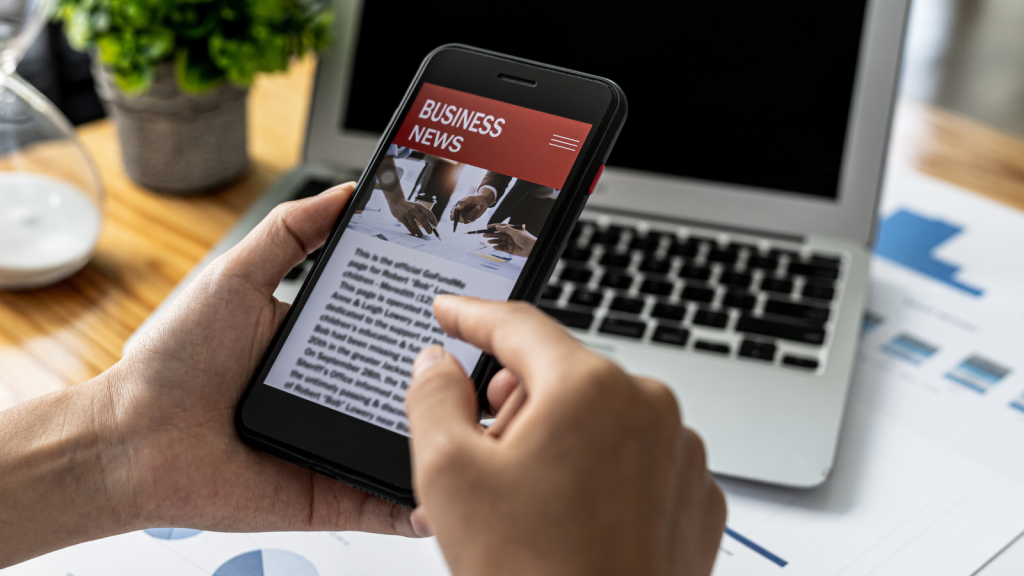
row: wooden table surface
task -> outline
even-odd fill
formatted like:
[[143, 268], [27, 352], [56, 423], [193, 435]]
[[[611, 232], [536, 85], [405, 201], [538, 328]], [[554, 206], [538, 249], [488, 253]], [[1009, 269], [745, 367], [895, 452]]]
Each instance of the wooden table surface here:
[[[299, 161], [315, 62], [309, 58], [295, 63], [287, 73], [261, 77], [251, 91], [249, 102], [249, 147], [253, 165], [243, 180], [216, 194], [194, 198], [165, 196], [142, 189], [129, 180], [122, 167], [115, 127], [106, 119], [79, 127], [80, 140], [95, 160], [106, 188], [105, 224], [95, 257], [82, 271], [54, 287], [24, 292], [0, 292], [0, 410], [38, 395], [90, 379], [116, 362], [126, 339], [265, 188]], [[897, 112], [890, 163], [909, 166], [1024, 210], [1024, 142], [962, 117], [925, 105], [902, 101]]]

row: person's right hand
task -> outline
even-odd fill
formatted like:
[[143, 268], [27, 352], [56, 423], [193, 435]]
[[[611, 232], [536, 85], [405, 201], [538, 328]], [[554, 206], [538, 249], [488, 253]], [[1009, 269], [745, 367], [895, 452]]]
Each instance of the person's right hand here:
[[392, 203], [389, 201], [389, 208], [393, 216], [408, 229], [410, 234], [419, 238], [424, 237], [421, 228], [428, 234], [432, 234], [434, 228], [437, 224], [437, 220], [432, 212], [420, 203], [400, 199]]
[[499, 223], [488, 225], [488, 229], [495, 231], [483, 234], [483, 236], [494, 249], [500, 251], [519, 256], [525, 257], [529, 256], [536, 242], [537, 238], [525, 230], [521, 230], [505, 223]]
[[471, 381], [454, 358], [438, 346], [427, 348], [417, 357], [407, 401], [415, 486], [420, 504], [411, 518], [419, 534], [434, 532], [454, 575], [497, 574], [563, 575], [580, 574], [706, 575], [711, 571], [725, 524], [724, 497], [706, 468], [703, 444], [694, 432], [682, 426], [674, 396], [660, 383], [627, 375], [613, 363], [589, 351], [547, 316], [528, 304], [492, 302], [462, 297], [439, 296], [435, 301], [435, 314], [441, 326], [450, 334], [495, 355], [506, 368], [494, 380], [503, 391], [489, 396], [500, 403], [517, 384], [526, 389], [526, 402], [499, 437], [481, 431], [477, 423], [477, 404]]
[[483, 215], [494, 200], [494, 195], [488, 188], [482, 188], [475, 194], [469, 195], [459, 200], [453, 207], [449, 214], [450, 220], [455, 221], [458, 214], [458, 223], [470, 223], [475, 221]]

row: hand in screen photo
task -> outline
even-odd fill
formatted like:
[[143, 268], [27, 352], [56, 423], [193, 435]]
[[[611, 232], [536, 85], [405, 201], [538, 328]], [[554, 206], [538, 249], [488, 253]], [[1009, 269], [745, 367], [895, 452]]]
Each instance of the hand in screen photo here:
[[485, 213], [492, 203], [496, 201], [496, 196], [493, 190], [488, 186], [480, 186], [475, 194], [469, 195], [463, 198], [457, 202], [450, 212], [450, 220], [454, 221], [458, 213], [458, 223], [470, 223], [476, 221]]
[[[406, 406], [410, 423], [414, 481], [419, 504], [411, 519], [420, 534], [434, 533], [454, 576], [483, 574], [536, 576], [578, 574], [709, 575], [725, 525], [725, 498], [707, 469], [703, 444], [695, 432], [683, 426], [675, 396], [659, 382], [626, 374], [617, 365], [584, 347], [551, 318], [526, 303], [489, 301], [465, 297], [441, 296], [435, 299], [434, 313], [444, 331], [493, 355], [506, 367], [491, 380], [487, 397], [500, 422], [504, 405], [521, 406], [501, 433], [483, 432], [477, 421], [477, 399], [472, 381], [452, 354], [437, 346], [425, 348], [416, 359]], [[526, 396], [521, 404], [510, 399], [515, 391]]]
[[515, 227], [509, 224], [500, 223], [488, 225], [488, 229], [494, 230], [493, 233], [486, 233], [483, 235], [494, 248], [496, 250], [508, 253], [513, 255], [525, 257], [529, 256], [536, 242], [537, 238], [530, 233]]
[[403, 191], [395, 164], [394, 159], [398, 150], [406, 150], [391, 144], [387, 155], [382, 162], [376, 177], [387, 202], [390, 211], [397, 221], [404, 225], [411, 235], [422, 238], [424, 230], [428, 234], [432, 233], [437, 224], [437, 220], [431, 211], [420, 203], [406, 200]]

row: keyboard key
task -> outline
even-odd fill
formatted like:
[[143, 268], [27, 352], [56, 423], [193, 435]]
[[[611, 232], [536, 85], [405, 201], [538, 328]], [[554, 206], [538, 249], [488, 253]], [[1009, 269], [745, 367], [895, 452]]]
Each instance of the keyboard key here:
[[833, 280], [838, 278], [839, 272], [838, 268], [834, 268], [819, 266], [797, 262], [791, 262], [788, 269], [789, 275], [800, 275], [812, 277], [828, 278]]
[[618, 254], [611, 252], [604, 254], [600, 260], [600, 263], [605, 266], [621, 268], [627, 268], [632, 260], [629, 254]]
[[603, 286], [625, 290], [629, 288], [633, 281], [633, 277], [629, 275], [612, 272], [608, 272], [601, 278], [600, 285]]
[[675, 241], [670, 247], [668, 252], [672, 255], [691, 258], [697, 255], [701, 243], [684, 241], [683, 242]]
[[749, 243], [739, 242], [732, 242], [727, 245], [725, 249], [732, 252], [737, 252], [742, 249], [746, 249], [752, 253], [757, 253], [759, 249], [757, 245]]
[[591, 236], [590, 243], [591, 245], [600, 244], [613, 246], [619, 243], [620, 238], [620, 234], [606, 231], [597, 231]]
[[841, 261], [839, 258], [817, 254], [812, 254], [810, 260], [810, 264], [816, 266], [826, 268], [839, 269], [841, 265]]
[[692, 301], [708, 303], [714, 299], [715, 291], [714, 289], [695, 286], [686, 286], [681, 295], [681, 298]]
[[804, 288], [802, 292], [803, 297], [812, 298], [828, 301], [831, 301], [835, 295], [835, 289], [827, 285], [823, 285], [808, 283]]
[[771, 362], [774, 358], [776, 351], [776, 346], [770, 343], [766, 343], [749, 340], [746, 340], [740, 345], [739, 356]]
[[561, 270], [560, 279], [566, 281], [570, 281], [578, 283], [588, 283], [592, 276], [592, 271], [584, 268], [566, 267]]
[[698, 309], [693, 320], [693, 324], [723, 329], [725, 328], [728, 322], [729, 318], [728, 314], [722, 312], [718, 312], [702, 309]]
[[603, 294], [599, 292], [594, 292], [583, 290], [576, 290], [572, 295], [569, 300], [570, 303], [588, 307], [595, 307], [599, 306], [603, 298]]
[[657, 303], [654, 307], [651, 313], [652, 317], [667, 319], [669, 320], [682, 321], [686, 313], [687, 309], [685, 306], [680, 306], [662, 303]]
[[792, 293], [793, 288], [793, 282], [790, 280], [771, 278], [764, 278], [761, 282], [760, 289], [764, 291], [786, 294]]
[[672, 263], [667, 259], [660, 259], [652, 257], [646, 257], [639, 266], [639, 270], [650, 273], [667, 274]]
[[725, 264], [732, 265], [736, 263], [738, 259], [738, 252], [723, 250], [718, 248], [714, 248], [707, 254], [707, 260], [710, 262], [719, 262]]
[[730, 290], [725, 295], [723, 299], [723, 305], [745, 310], [749, 310], [753, 309], [756, 303], [756, 295], [744, 291]]
[[765, 313], [776, 314], [798, 318], [812, 320], [823, 323], [828, 321], [830, 314], [830, 309], [771, 299], [765, 303]]
[[742, 315], [737, 323], [735, 331], [766, 336], [817, 345], [824, 344], [825, 332], [824, 328], [776, 321], [753, 317], [749, 315]]
[[773, 271], [778, 268], [779, 260], [775, 257], [752, 256], [748, 259], [747, 268], [752, 270], [755, 269], [759, 269]]
[[679, 271], [679, 276], [685, 278], [689, 279], [705, 281], [709, 279], [711, 274], [711, 269], [709, 268], [690, 265], [686, 265]]
[[649, 233], [644, 236], [635, 236], [631, 241], [629, 245], [629, 249], [641, 250], [647, 252], [654, 252], [659, 246], [663, 235], [656, 233]]
[[312, 178], [305, 181], [302, 185], [296, 192], [292, 198], [292, 200], [297, 200], [312, 197], [333, 186], [334, 182], [330, 180], [316, 178]]
[[574, 240], [578, 238], [582, 235], [583, 231], [591, 229], [596, 225], [591, 221], [580, 219], [576, 224], [570, 234], [570, 239]]
[[286, 274], [285, 279], [288, 280], [297, 280], [302, 276], [305, 271], [305, 262], [301, 262], [294, 267]]
[[750, 274], [728, 271], [724, 271], [719, 279], [719, 283], [725, 285], [736, 288], [749, 288], [752, 281], [752, 277]]
[[673, 284], [669, 282], [652, 279], [647, 279], [642, 284], [640, 288], [641, 292], [655, 295], [666, 296], [670, 294], [673, 288]]
[[639, 314], [642, 310], [644, 306], [644, 301], [642, 300], [623, 297], [615, 297], [609, 306], [610, 311], [611, 310], [633, 314]]
[[638, 339], [642, 338], [646, 327], [646, 323], [612, 318], [606, 318], [602, 323], [600, 327], [600, 332], [631, 338]]
[[730, 348], [728, 344], [703, 340], [699, 340], [694, 345], [694, 349], [699, 350], [721, 354], [730, 354]]
[[592, 256], [592, 250], [588, 248], [580, 248], [574, 245], [570, 245], [564, 250], [561, 257], [564, 259], [585, 262]]
[[654, 332], [652, 336], [652, 341], [680, 346], [685, 346], [689, 337], [689, 331], [685, 329], [665, 326], [659, 324]]
[[782, 249], [771, 249], [769, 252], [769, 256], [777, 258], [783, 256], [788, 256], [792, 261], [801, 259], [799, 253], [795, 251]]
[[589, 312], [583, 312], [560, 309], [554, 307], [541, 305], [539, 309], [568, 327], [585, 330], [588, 329], [593, 321], [593, 314]]
[[545, 287], [545, 288], [541, 296], [542, 299], [553, 300], [557, 300], [561, 295], [564, 289], [560, 286], [554, 285], [549, 285]]
[[782, 363], [785, 365], [800, 368], [811, 369], [815, 369], [818, 367], [819, 363], [817, 359], [787, 355], [783, 357]]

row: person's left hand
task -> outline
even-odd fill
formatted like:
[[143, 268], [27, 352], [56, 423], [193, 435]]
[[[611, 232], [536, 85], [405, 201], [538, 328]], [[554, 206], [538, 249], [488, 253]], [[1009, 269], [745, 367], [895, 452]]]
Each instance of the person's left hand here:
[[308, 199], [279, 206], [237, 246], [213, 262], [153, 327], [140, 338], [124, 359], [108, 372], [110, 416], [115, 419], [124, 470], [120, 484], [110, 487], [127, 495], [135, 527], [172, 526], [228, 531], [357, 530], [415, 536], [409, 520], [409, 510], [242, 444], [233, 424], [236, 404], [290, 307], [271, 295], [285, 274], [324, 242], [355, 187], [350, 182]]
[[529, 256], [536, 242], [537, 238], [525, 230], [521, 230], [505, 223], [491, 224], [487, 227], [495, 231], [483, 234], [483, 237], [489, 239], [488, 241], [496, 250], [519, 256], [525, 257]]

